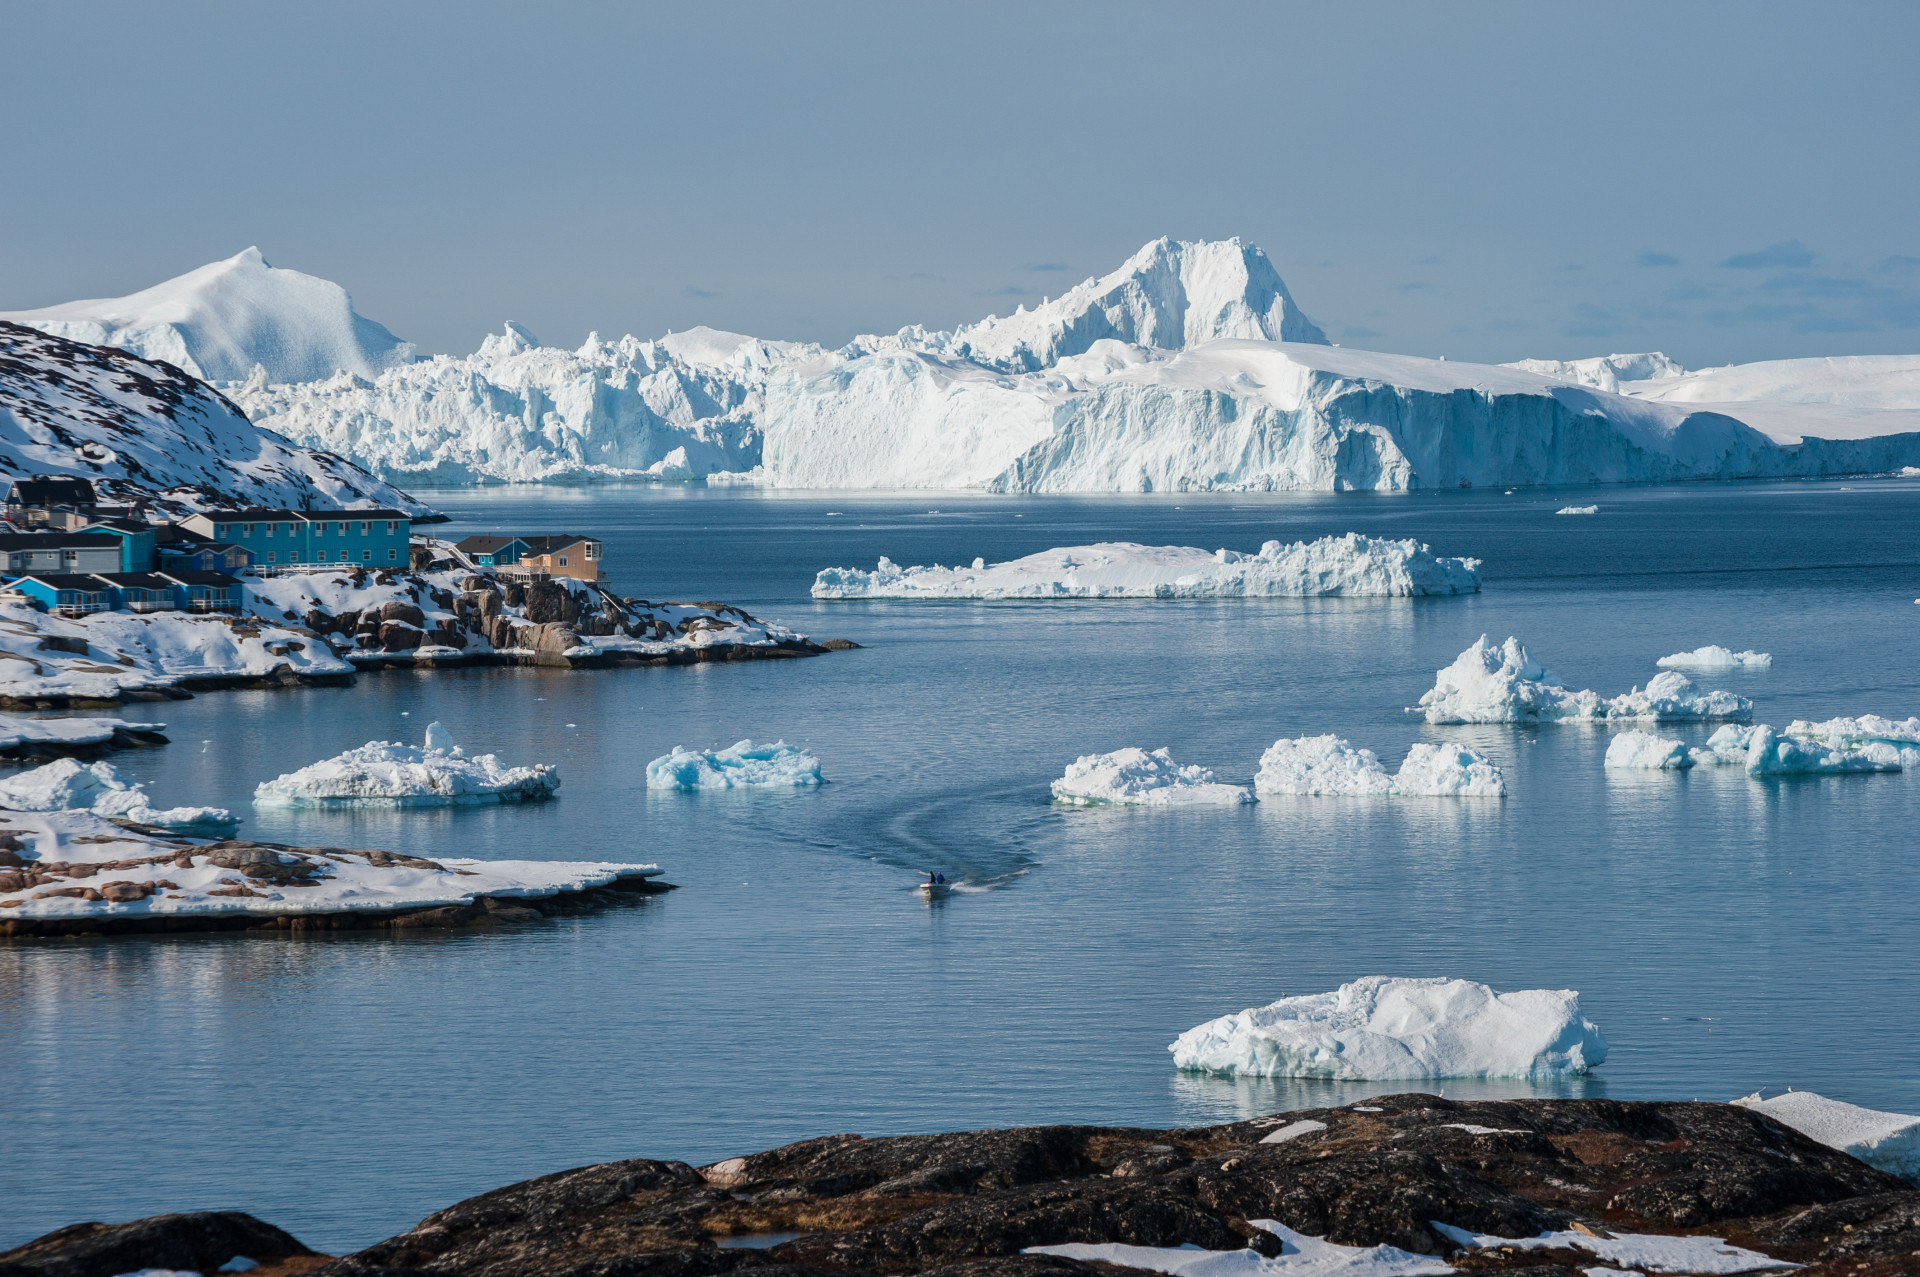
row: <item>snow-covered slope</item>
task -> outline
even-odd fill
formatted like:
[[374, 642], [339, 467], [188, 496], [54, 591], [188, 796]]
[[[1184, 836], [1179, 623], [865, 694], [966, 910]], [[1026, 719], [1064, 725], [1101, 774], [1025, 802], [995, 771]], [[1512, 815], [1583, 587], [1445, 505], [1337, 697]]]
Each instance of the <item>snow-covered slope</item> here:
[[1656, 380], [1630, 381], [1623, 377], [1622, 391], [1652, 401], [1712, 410], [1737, 417], [1782, 443], [1794, 443], [1805, 437], [1846, 441], [1920, 430], [1920, 354], [1780, 360], [1705, 369]]
[[412, 358], [413, 348], [380, 325], [355, 313], [348, 292], [333, 282], [268, 264], [256, 246], [122, 298], [77, 301], [35, 310], [0, 312], [0, 318], [81, 342], [118, 347], [150, 360], [167, 361], [190, 375], [214, 382], [245, 379], [257, 363], [276, 382], [323, 379], [340, 370], [367, 377]]
[[1660, 351], [1568, 360], [1525, 359], [1502, 365], [1559, 380], [1571, 381], [1610, 392], [1620, 392], [1622, 383], [1660, 380], [1685, 375], [1686, 369]]
[[278, 434], [255, 426], [218, 392], [168, 364], [150, 362], [115, 349], [73, 341], [14, 324], [0, 323], [0, 481], [36, 474], [71, 474], [103, 482], [109, 493], [136, 490], [196, 508], [241, 503], [275, 507], [352, 506], [402, 509], [417, 517], [432, 514], [430, 508], [337, 455], [297, 447]]

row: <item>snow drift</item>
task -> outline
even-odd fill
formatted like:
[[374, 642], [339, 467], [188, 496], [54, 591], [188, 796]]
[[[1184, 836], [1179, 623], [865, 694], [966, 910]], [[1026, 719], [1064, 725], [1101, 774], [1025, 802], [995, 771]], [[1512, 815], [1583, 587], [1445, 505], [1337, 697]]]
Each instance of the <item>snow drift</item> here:
[[1295, 1231], [1271, 1219], [1251, 1219], [1246, 1222], [1280, 1239], [1279, 1253], [1270, 1257], [1251, 1246], [1231, 1251], [1208, 1251], [1193, 1245], [1158, 1247], [1120, 1243], [1070, 1243], [1025, 1247], [1023, 1254], [1050, 1255], [1179, 1277], [1443, 1277], [1456, 1269], [1439, 1258], [1384, 1244], [1366, 1247], [1342, 1245]]
[[1920, 1117], [1874, 1110], [1823, 1097], [1813, 1092], [1790, 1091], [1763, 1101], [1758, 1092], [1731, 1102], [1756, 1110], [1818, 1142], [1841, 1151], [1879, 1169], [1920, 1182]]
[[1050, 784], [1054, 801], [1072, 805], [1198, 806], [1203, 805], [1237, 805], [1254, 801], [1248, 788], [1217, 782], [1213, 772], [1197, 765], [1178, 765], [1165, 747], [1150, 752], [1137, 748], [1126, 748], [1115, 752], [1082, 756], [1067, 767], [1064, 775]]
[[1744, 719], [1751, 715], [1751, 701], [1721, 690], [1699, 693], [1685, 676], [1670, 669], [1654, 676], [1647, 685], [1607, 700], [1590, 690], [1570, 691], [1553, 673], [1535, 661], [1517, 639], [1509, 637], [1502, 646], [1491, 645], [1484, 634], [1449, 666], [1437, 673], [1435, 687], [1423, 695], [1418, 706], [1430, 724], [1620, 720], [1646, 719], [1654, 721]]
[[415, 747], [393, 742], [375, 741], [258, 785], [253, 804], [260, 807], [354, 806], [431, 806], [532, 801], [552, 797], [561, 782], [556, 768], [545, 764], [514, 768], [503, 766], [493, 754], [468, 758], [439, 723], [429, 725], [424, 746]]
[[287, 508], [351, 506], [400, 509], [415, 517], [430, 515], [432, 509], [335, 454], [308, 450], [250, 422], [224, 396], [168, 364], [149, 362], [107, 347], [83, 344], [14, 324], [0, 323], [0, 481], [38, 474], [74, 475], [92, 480], [109, 495], [157, 495], [177, 505], [199, 508], [240, 504]]
[[1263, 755], [1253, 784], [1256, 792], [1266, 794], [1382, 796], [1504, 796], [1506, 789], [1501, 770], [1480, 753], [1458, 743], [1415, 743], [1397, 774], [1389, 774], [1372, 750], [1353, 746], [1346, 740], [1330, 735], [1277, 740]]
[[1617, 1272], [1708, 1275], [1712, 1277], [1797, 1268], [1795, 1264], [1728, 1243], [1724, 1238], [1707, 1235], [1646, 1234], [1575, 1228], [1549, 1231], [1522, 1238], [1477, 1233], [1436, 1220], [1430, 1222], [1435, 1231], [1461, 1247], [1510, 1251], [1543, 1250], [1580, 1250], [1619, 1267], [1583, 1268], [1586, 1277], [1599, 1277]]
[[811, 594], [822, 599], [885, 598], [1009, 599], [1018, 598], [1179, 598], [1354, 595], [1398, 596], [1466, 594], [1479, 590], [1478, 559], [1436, 557], [1426, 545], [1410, 540], [1385, 540], [1350, 534], [1291, 544], [1269, 539], [1257, 553], [1114, 542], [1056, 548], [988, 567], [980, 558], [970, 567], [901, 567], [883, 557], [874, 571], [833, 567], [818, 572]]
[[125, 297], [72, 302], [36, 310], [0, 312], [0, 318], [74, 341], [120, 348], [147, 360], [166, 362], [194, 377], [209, 381], [237, 381], [248, 377], [257, 365], [275, 381], [312, 381], [343, 371], [366, 378], [411, 359], [414, 347], [356, 312], [346, 291], [333, 282], [267, 264], [257, 246]]
[[1606, 1042], [1598, 1027], [1581, 1016], [1578, 993], [1568, 990], [1525, 990], [1501, 995], [1482, 983], [1434, 978], [1409, 979], [1374, 976], [1357, 980], [1329, 993], [1293, 997], [1210, 1021], [1184, 1033], [1169, 1047], [1178, 1068], [1253, 1076], [1313, 1077], [1352, 1080], [1404, 1080], [1450, 1078], [1540, 1078], [1585, 1073], [1606, 1059]]
[[85, 764], [68, 757], [0, 780], [0, 806], [21, 811], [90, 810], [101, 816], [118, 818], [173, 831], [215, 834], [231, 833], [240, 822], [229, 810], [210, 807], [155, 808], [139, 783], [130, 785], [120, 779], [114, 766], [104, 762]]
[[779, 741], [769, 745], [757, 745], [748, 738], [722, 750], [698, 751], [676, 746], [670, 754], [654, 759], [646, 767], [647, 788], [657, 790], [728, 789], [742, 787], [795, 787], [816, 786], [824, 783], [819, 760], [805, 749]]

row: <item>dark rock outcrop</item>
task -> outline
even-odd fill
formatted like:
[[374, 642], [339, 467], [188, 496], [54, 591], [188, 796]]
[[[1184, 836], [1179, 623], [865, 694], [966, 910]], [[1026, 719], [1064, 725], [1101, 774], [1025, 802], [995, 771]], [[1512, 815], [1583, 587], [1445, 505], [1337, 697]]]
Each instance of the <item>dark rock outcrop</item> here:
[[302, 1258], [317, 1262], [316, 1254], [286, 1232], [241, 1212], [227, 1211], [161, 1215], [121, 1224], [83, 1223], [63, 1228], [0, 1255], [0, 1277], [108, 1277], [154, 1268], [211, 1273], [238, 1256], [261, 1266], [253, 1271], [302, 1268], [286, 1261]]

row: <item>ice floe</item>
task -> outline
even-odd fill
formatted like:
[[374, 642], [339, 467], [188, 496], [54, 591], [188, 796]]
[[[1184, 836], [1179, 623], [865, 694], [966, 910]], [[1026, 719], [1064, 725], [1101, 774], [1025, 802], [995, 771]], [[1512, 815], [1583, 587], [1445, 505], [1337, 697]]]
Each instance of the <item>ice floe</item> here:
[[1770, 726], [1762, 724], [1753, 727], [1748, 742], [1746, 769], [1750, 776], [1835, 774], [1861, 772], [1889, 772], [1902, 770], [1901, 752], [1897, 747], [1881, 742], [1870, 742], [1856, 748], [1838, 747], [1818, 741], [1780, 734]]
[[1771, 654], [1750, 651], [1734, 652], [1727, 648], [1716, 645], [1707, 645], [1688, 652], [1677, 653], [1659, 658], [1655, 664], [1662, 667], [1708, 668], [1746, 667], [1766, 667], [1771, 665]]
[[1247, 787], [1217, 782], [1213, 772], [1200, 766], [1177, 764], [1165, 747], [1150, 752], [1132, 747], [1108, 753], [1081, 756], [1068, 766], [1064, 775], [1050, 784], [1054, 801], [1072, 805], [1202, 806], [1246, 804], [1255, 800]]
[[123, 782], [111, 764], [100, 762], [85, 764], [68, 757], [0, 779], [0, 806], [21, 811], [90, 810], [103, 817], [114, 817], [166, 829], [186, 832], [231, 833], [240, 821], [227, 809], [208, 807], [155, 808], [141, 785]]
[[1819, 741], [1837, 748], [1856, 749], [1876, 744], [1889, 746], [1901, 753], [1902, 761], [1908, 765], [1920, 765], [1920, 717], [1892, 720], [1876, 715], [1866, 715], [1858, 717], [1839, 717], [1818, 722], [1794, 720], [1785, 733], [1792, 737]]
[[1167, 1274], [1171, 1277], [1439, 1277], [1455, 1270], [1438, 1257], [1410, 1252], [1386, 1244], [1369, 1247], [1345, 1246], [1297, 1232], [1273, 1220], [1256, 1219], [1247, 1221], [1281, 1239], [1281, 1254], [1268, 1258], [1250, 1247], [1231, 1251], [1209, 1251], [1195, 1246], [1153, 1247], [1116, 1243], [1072, 1243], [1027, 1247], [1022, 1253], [1048, 1255]]
[[1501, 645], [1492, 645], [1484, 634], [1449, 666], [1437, 673], [1435, 687], [1422, 696], [1418, 708], [1432, 724], [1631, 720], [1675, 721], [1749, 718], [1753, 709], [1749, 699], [1721, 690], [1698, 693], [1686, 676], [1670, 669], [1655, 675], [1646, 685], [1607, 700], [1591, 690], [1569, 690], [1554, 673], [1539, 664], [1516, 638], [1510, 637]]
[[1253, 787], [1257, 793], [1311, 795], [1446, 796], [1504, 796], [1506, 789], [1503, 774], [1489, 759], [1467, 746], [1455, 743], [1415, 743], [1397, 774], [1390, 774], [1372, 751], [1330, 734], [1320, 736], [1278, 740], [1263, 754]]
[[32, 925], [83, 920], [89, 925], [156, 918], [374, 913], [468, 904], [481, 897], [534, 898], [588, 891], [625, 880], [658, 877], [658, 866], [596, 862], [488, 861], [465, 858], [428, 859], [376, 850], [277, 847], [269, 844], [223, 841], [202, 844], [153, 837], [115, 825], [93, 811], [70, 810], [42, 813], [0, 811], [0, 832], [14, 839], [16, 867], [0, 866], [0, 932], [13, 923]]
[[1839, 1150], [1873, 1167], [1920, 1182], [1920, 1116], [1878, 1111], [1827, 1098], [1812, 1092], [1790, 1091], [1763, 1101], [1759, 1092], [1731, 1101], [1773, 1118], [1820, 1143]]
[[1598, 511], [1598, 505], [1587, 505], [1585, 506], [1566, 506], [1556, 511], [1556, 515], [1595, 515]]
[[820, 599], [890, 598], [995, 599], [1066, 598], [1191, 598], [1355, 595], [1376, 596], [1455, 595], [1479, 590], [1478, 559], [1436, 557], [1427, 546], [1413, 540], [1387, 540], [1351, 533], [1305, 542], [1266, 541], [1257, 553], [1118, 542], [1055, 548], [992, 566], [977, 557], [969, 567], [900, 566], [883, 557], [872, 572], [850, 567], [820, 570], [810, 593]]
[[255, 807], [347, 806], [351, 805], [416, 806], [518, 802], [550, 798], [561, 784], [557, 768], [546, 764], [507, 768], [491, 753], [468, 758], [439, 723], [429, 725], [424, 747], [377, 740], [260, 784], [254, 794]]
[[1604, 767], [1620, 769], [1682, 769], [1696, 765], [1695, 753], [1679, 738], [1664, 738], [1648, 732], [1630, 730], [1614, 736], [1610, 742], [1605, 756]]
[[1577, 991], [1539, 989], [1500, 994], [1483, 984], [1462, 980], [1373, 976], [1354, 981], [1330, 993], [1291, 997], [1204, 1023], [1182, 1034], [1169, 1048], [1178, 1068], [1236, 1075], [1361, 1080], [1402, 1080], [1443, 1078], [1537, 1078], [1586, 1073], [1605, 1059], [1607, 1046], [1598, 1026], [1581, 1016]]
[[676, 746], [671, 753], [652, 760], [646, 767], [647, 787], [656, 790], [726, 789], [740, 787], [793, 787], [814, 786], [824, 783], [819, 760], [807, 750], [780, 742], [758, 745], [746, 738], [723, 750], [692, 750]]
[[1660, 1234], [1614, 1233], [1606, 1236], [1573, 1230], [1546, 1232], [1527, 1238], [1509, 1238], [1479, 1233], [1430, 1220], [1431, 1227], [1453, 1242], [1470, 1249], [1505, 1248], [1520, 1250], [1581, 1250], [1625, 1268], [1646, 1273], [1671, 1273], [1727, 1275], [1759, 1271], [1792, 1269], [1800, 1266], [1729, 1244], [1724, 1239], [1710, 1236], [1680, 1236]]

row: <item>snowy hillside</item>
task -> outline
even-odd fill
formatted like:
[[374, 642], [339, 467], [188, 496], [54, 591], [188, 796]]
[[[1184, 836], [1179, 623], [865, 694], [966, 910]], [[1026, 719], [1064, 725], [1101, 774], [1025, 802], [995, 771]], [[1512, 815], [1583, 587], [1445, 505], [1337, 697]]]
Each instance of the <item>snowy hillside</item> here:
[[307, 381], [331, 376], [337, 369], [367, 377], [412, 358], [413, 347], [354, 311], [350, 296], [337, 284], [295, 271], [271, 267], [255, 246], [230, 258], [209, 264], [126, 297], [72, 302], [37, 310], [0, 312], [0, 318], [77, 341], [121, 348], [147, 359], [165, 361], [194, 376], [208, 381], [238, 381], [247, 377], [258, 363], [271, 381]]
[[1691, 373], [1660, 353], [1484, 366], [1334, 348], [1297, 306], [1263, 251], [1240, 242], [1158, 241], [1145, 245], [1117, 269], [1034, 306], [954, 329], [861, 336], [837, 350], [700, 328], [654, 340], [589, 338], [577, 351], [543, 346], [513, 323], [474, 352], [292, 382], [256, 376], [229, 391], [251, 419], [304, 445], [348, 456], [383, 476], [415, 483], [616, 479], [747, 481], [792, 488], [975, 488], [1019, 492], [1384, 489], [1780, 477], [1886, 471], [1920, 463], [1920, 358], [1794, 361]]
[[241, 503], [286, 507], [343, 505], [402, 509], [417, 517], [432, 514], [430, 508], [338, 456], [296, 447], [280, 436], [254, 426], [218, 393], [168, 364], [151, 363], [113, 349], [71, 341], [17, 325], [0, 322], [0, 481], [36, 474], [72, 474], [100, 481], [108, 493], [157, 496], [194, 509]]

